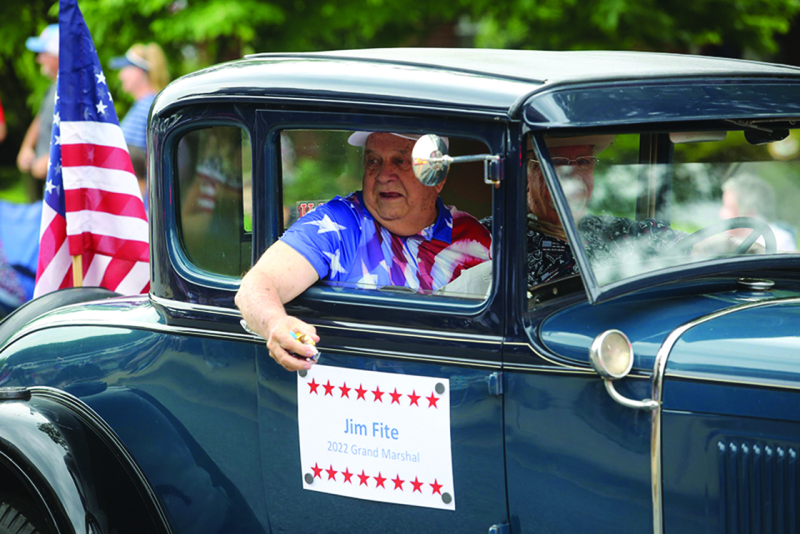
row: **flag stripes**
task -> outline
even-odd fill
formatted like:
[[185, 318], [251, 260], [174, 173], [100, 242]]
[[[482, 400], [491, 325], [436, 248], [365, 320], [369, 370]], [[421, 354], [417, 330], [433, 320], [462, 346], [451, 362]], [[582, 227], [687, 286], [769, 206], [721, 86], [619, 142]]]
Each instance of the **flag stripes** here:
[[132, 195], [111, 192], [98, 189], [81, 189], [75, 190], [67, 190], [65, 194], [66, 208], [68, 212], [85, 209], [91, 212], [99, 212], [133, 218], [139, 220], [145, 220], [145, 214], [141, 199]]
[[108, 169], [114, 169], [128, 172], [134, 175], [134, 172], [128, 152], [124, 149], [97, 144], [63, 144], [62, 149], [63, 167], [93, 166]]

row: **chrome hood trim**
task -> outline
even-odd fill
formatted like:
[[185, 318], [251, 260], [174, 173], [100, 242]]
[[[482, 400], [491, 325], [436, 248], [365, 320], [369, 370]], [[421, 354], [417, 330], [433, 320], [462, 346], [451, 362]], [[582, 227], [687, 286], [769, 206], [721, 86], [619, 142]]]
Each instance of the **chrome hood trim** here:
[[652, 399], [658, 403], [658, 407], [652, 412], [651, 425], [651, 483], [653, 507], [653, 525], [655, 534], [663, 534], [664, 528], [662, 483], [661, 415], [662, 409], [663, 384], [668, 358], [675, 344], [685, 332], [699, 325], [725, 315], [748, 309], [791, 303], [800, 303], [800, 297], [765, 300], [738, 305], [711, 313], [688, 322], [673, 330], [667, 337], [657, 352], [652, 380]]

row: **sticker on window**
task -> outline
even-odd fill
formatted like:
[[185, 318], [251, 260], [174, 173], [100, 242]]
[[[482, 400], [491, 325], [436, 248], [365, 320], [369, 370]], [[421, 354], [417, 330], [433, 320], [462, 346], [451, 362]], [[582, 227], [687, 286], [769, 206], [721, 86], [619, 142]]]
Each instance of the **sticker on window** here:
[[315, 200], [311, 201], [303, 200], [296, 203], [296, 207], [300, 218], [301, 217], [309, 213], [314, 209], [328, 202], [328, 200]]
[[317, 365], [302, 376], [298, 372], [298, 418], [303, 486], [306, 490], [376, 501], [455, 511], [455, 497], [453, 485], [450, 428], [449, 379], [356, 370]]

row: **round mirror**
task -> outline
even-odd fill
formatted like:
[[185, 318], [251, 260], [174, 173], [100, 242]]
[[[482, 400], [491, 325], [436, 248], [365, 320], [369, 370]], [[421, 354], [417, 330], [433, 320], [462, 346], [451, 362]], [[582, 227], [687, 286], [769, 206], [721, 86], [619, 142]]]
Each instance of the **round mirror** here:
[[417, 140], [412, 152], [412, 156], [413, 172], [420, 182], [427, 186], [435, 186], [441, 184], [446, 178], [449, 168], [449, 158], [447, 154], [447, 147], [444, 141], [439, 136], [432, 134], [427, 134]]
[[625, 377], [631, 370], [633, 363], [633, 351], [629, 339], [620, 330], [607, 330], [596, 337], [590, 348], [590, 360], [593, 368], [604, 378], [615, 380]]

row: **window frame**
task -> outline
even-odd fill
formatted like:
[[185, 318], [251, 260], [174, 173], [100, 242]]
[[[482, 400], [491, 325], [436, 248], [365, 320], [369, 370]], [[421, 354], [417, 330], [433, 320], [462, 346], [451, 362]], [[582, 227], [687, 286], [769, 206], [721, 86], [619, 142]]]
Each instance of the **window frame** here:
[[[263, 211], [268, 217], [268, 222], [259, 228], [254, 220], [254, 256], [259, 257], [279, 236], [282, 226], [282, 167], [280, 142], [281, 132], [287, 130], [386, 131], [400, 131], [412, 133], [433, 133], [483, 142], [490, 152], [505, 157], [508, 137], [505, 124], [490, 120], [432, 117], [397, 116], [344, 111], [338, 112], [295, 110], [262, 110], [257, 111], [257, 129], [266, 141], [260, 152], [266, 162], [268, 185], [266, 194], [256, 199], [254, 190], [254, 203], [264, 203]], [[286, 307], [313, 307], [321, 304], [384, 307], [398, 311], [444, 313], [472, 316], [477, 316], [491, 307], [500, 287], [501, 255], [499, 240], [495, 239], [497, 233], [495, 225], [492, 243], [493, 269], [490, 296], [482, 300], [453, 297], [398, 293], [365, 288], [345, 288], [315, 284]], [[492, 191], [492, 218], [502, 217], [500, 206], [502, 202], [496, 190], [487, 185]], [[281, 199], [278, 203], [269, 203], [267, 198]]]
[[[250, 142], [251, 160], [250, 165], [254, 178], [257, 172], [255, 167], [256, 137], [252, 129], [243, 121], [228, 116], [206, 117], [200, 116], [192, 119], [169, 131], [164, 142], [165, 150], [163, 161], [166, 166], [165, 174], [170, 180], [164, 180], [166, 198], [170, 199], [166, 223], [168, 248], [170, 259], [178, 276], [187, 281], [204, 288], [236, 291], [240, 284], [241, 276], [232, 276], [207, 270], [194, 262], [186, 251], [181, 223], [180, 182], [178, 160], [178, 147], [182, 139], [193, 132], [216, 127], [236, 127], [246, 133]], [[250, 232], [251, 250], [251, 266], [254, 246], [253, 232]], [[243, 216], [243, 203], [239, 214]], [[244, 232], [243, 217], [241, 231]]]

